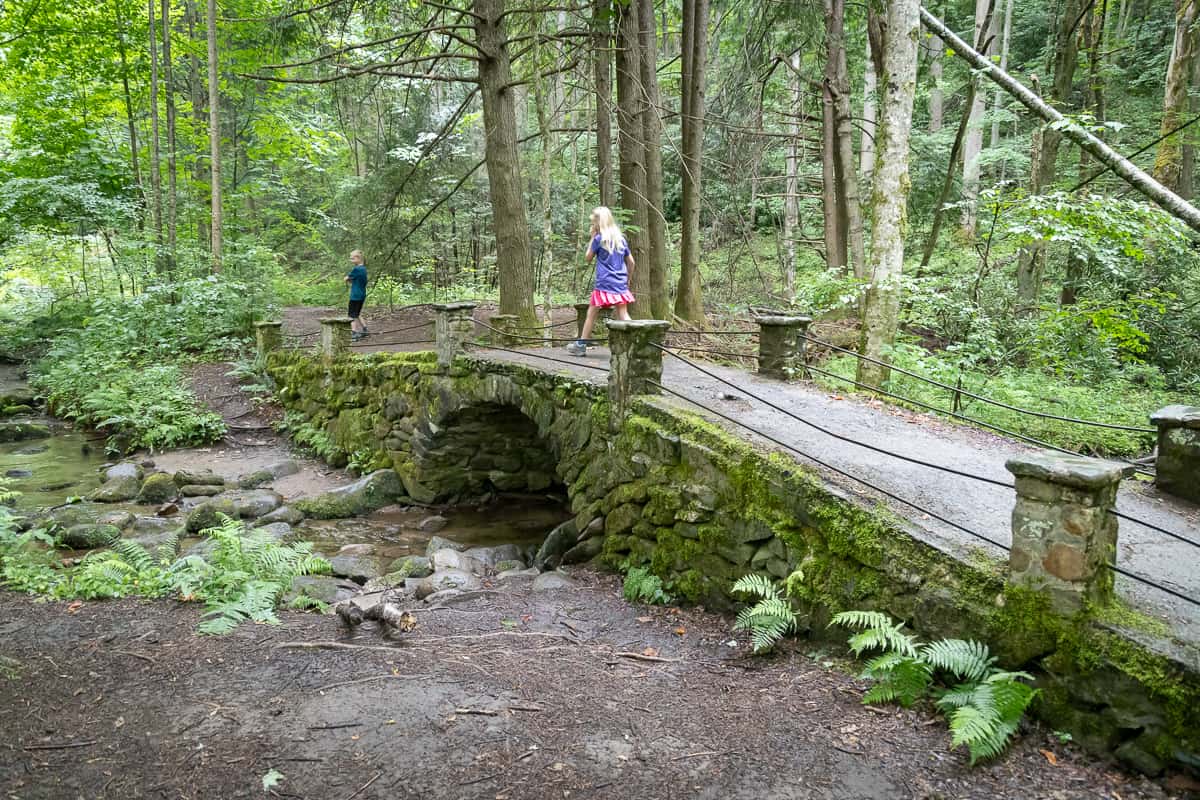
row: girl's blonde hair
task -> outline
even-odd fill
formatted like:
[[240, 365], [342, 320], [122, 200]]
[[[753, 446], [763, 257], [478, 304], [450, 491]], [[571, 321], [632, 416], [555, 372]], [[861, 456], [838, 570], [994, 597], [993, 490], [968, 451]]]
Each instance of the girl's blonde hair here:
[[351, 251], [350, 256], [352, 258], [357, 255], [357, 256], [364, 257], [363, 251], [359, 250], [360, 249], [356, 249]]
[[598, 230], [603, 247], [610, 253], [615, 253], [622, 242], [623, 235], [615, 220], [613, 213], [608, 207], [598, 206], [593, 210], [592, 215]]

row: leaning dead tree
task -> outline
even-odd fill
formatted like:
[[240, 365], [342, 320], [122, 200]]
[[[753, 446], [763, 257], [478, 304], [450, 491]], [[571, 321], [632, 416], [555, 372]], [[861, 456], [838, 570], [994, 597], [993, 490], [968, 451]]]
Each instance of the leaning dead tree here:
[[1093, 134], [1049, 105], [1044, 100], [974, 49], [923, 6], [920, 10], [921, 21], [928, 30], [942, 38], [956, 54], [1015, 98], [1030, 111], [1055, 126], [1061, 133], [1129, 183], [1133, 188], [1196, 231], [1200, 233], [1200, 210], [1164, 186]]

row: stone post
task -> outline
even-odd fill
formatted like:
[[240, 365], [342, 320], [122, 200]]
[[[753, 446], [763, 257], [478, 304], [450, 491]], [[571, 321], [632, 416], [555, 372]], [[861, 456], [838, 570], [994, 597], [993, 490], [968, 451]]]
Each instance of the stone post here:
[[783, 380], [806, 376], [805, 367], [805, 341], [800, 337], [806, 333], [812, 318], [805, 316], [761, 316], [756, 319], [759, 327], [758, 373]]
[[320, 318], [321, 330], [320, 338], [321, 344], [321, 352], [326, 359], [332, 359], [343, 355], [348, 352], [351, 339], [351, 326], [352, 320], [348, 317]]
[[626, 321], [612, 320], [608, 323], [609, 343], [611, 353], [608, 389], [610, 404], [610, 430], [619, 431], [635, 396], [643, 394], [657, 394], [660, 390], [651, 382], [661, 382], [663, 351], [659, 348], [664, 343], [666, 331], [670, 328], [670, 322], [657, 320], [634, 320]]
[[1079, 611], [1085, 602], [1104, 604], [1112, 599], [1113, 573], [1105, 566], [1114, 562], [1117, 540], [1117, 519], [1109, 511], [1114, 507], [1120, 479], [1133, 471], [1132, 467], [1107, 461], [1043, 452], [1007, 460], [1006, 467], [1014, 475], [1017, 497], [1012, 517], [1012, 540], [1009, 582], [1047, 592], [1055, 609], [1067, 615]]
[[264, 360], [272, 352], [281, 348], [282, 342], [282, 321], [261, 321], [255, 323], [257, 355], [259, 359]]
[[577, 337], [582, 338], [583, 331], [588, 310], [590, 307], [590, 303], [577, 303], [573, 305], [577, 315]]
[[1150, 416], [1150, 420], [1157, 428], [1156, 485], [1165, 492], [1200, 503], [1200, 407], [1173, 405], [1161, 409]]
[[463, 343], [470, 339], [474, 332], [473, 312], [478, 305], [470, 300], [450, 303], [432, 305], [435, 312], [435, 346], [439, 368], [447, 369], [452, 364], [456, 356], [463, 351]]
[[504, 347], [513, 347], [518, 345], [520, 341], [514, 335], [519, 317], [515, 315], [505, 314], [492, 314], [489, 319], [489, 324], [497, 330], [488, 331], [490, 341], [494, 344]]

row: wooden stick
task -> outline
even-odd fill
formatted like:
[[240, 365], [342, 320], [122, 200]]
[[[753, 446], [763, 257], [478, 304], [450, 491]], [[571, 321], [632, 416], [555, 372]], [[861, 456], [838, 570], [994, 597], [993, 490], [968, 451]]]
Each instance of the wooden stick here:
[[348, 800], [352, 800], [364, 791], [378, 779], [382, 774], [382, 772], [377, 772], [373, 777], [345, 799]]
[[682, 661], [682, 659], [664, 658], [656, 656], [651, 656], [640, 653], [632, 652], [615, 652], [615, 656], [651, 662], [666, 663], [677, 663]]
[[25, 746], [21, 749], [28, 751], [53, 750], [76, 748], [91, 746], [97, 744], [99, 740], [89, 740], [89, 741], [58, 744], [34, 745]]

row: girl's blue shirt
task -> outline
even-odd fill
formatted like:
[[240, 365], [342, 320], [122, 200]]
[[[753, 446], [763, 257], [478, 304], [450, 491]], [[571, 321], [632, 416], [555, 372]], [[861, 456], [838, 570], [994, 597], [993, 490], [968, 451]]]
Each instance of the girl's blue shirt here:
[[622, 236], [614, 252], [610, 252], [604, 247], [600, 234], [596, 234], [593, 239], [590, 248], [596, 259], [596, 270], [595, 289], [601, 291], [615, 292], [619, 293], [628, 291], [628, 275], [625, 262], [629, 249], [626, 239]]

